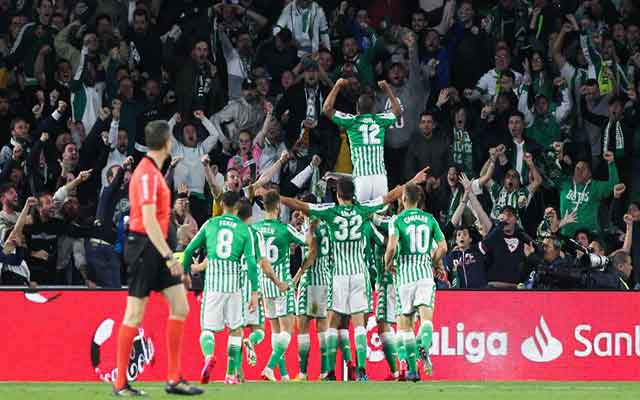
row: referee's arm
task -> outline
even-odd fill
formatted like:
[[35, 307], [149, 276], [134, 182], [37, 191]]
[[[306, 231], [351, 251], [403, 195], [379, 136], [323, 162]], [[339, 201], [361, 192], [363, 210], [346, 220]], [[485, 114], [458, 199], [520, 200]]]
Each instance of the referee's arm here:
[[142, 217], [145, 230], [149, 239], [164, 259], [165, 258], [171, 256], [173, 253], [166, 240], [165, 239], [162, 231], [156, 216], [156, 204], [144, 204], [142, 207]]

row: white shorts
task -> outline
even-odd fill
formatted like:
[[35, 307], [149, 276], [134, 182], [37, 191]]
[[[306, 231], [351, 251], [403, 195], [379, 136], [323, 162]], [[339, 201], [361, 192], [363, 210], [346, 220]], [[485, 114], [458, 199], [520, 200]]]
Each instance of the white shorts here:
[[244, 300], [243, 308], [244, 310], [244, 326], [260, 326], [264, 324], [264, 316], [262, 300], [262, 296], [260, 294], [258, 297], [258, 305], [254, 311], [249, 311], [249, 301]]
[[351, 275], [337, 275], [332, 277], [331, 298], [329, 304], [329, 308], [335, 312], [346, 315], [350, 315], [359, 313], [368, 312], [369, 308], [369, 300], [367, 296], [367, 286], [365, 274], [355, 274]]
[[266, 319], [275, 319], [287, 316], [288, 315], [293, 315], [295, 310], [295, 301], [294, 294], [293, 290], [289, 290], [284, 294], [286, 295], [273, 298], [264, 298], [265, 314]]
[[327, 318], [328, 298], [328, 286], [308, 286], [306, 287], [299, 288], [296, 304], [296, 315], [303, 315], [314, 318]]
[[355, 195], [357, 201], [361, 202], [375, 199], [388, 193], [388, 181], [386, 175], [371, 175], [367, 176], [354, 177]]
[[215, 332], [223, 330], [226, 326], [233, 330], [242, 327], [244, 322], [243, 313], [243, 304], [242, 293], [239, 291], [230, 293], [218, 292], [209, 292], [205, 291], [203, 295], [201, 315], [201, 326], [202, 330], [209, 330]]
[[399, 312], [404, 315], [410, 315], [414, 313], [418, 306], [425, 306], [433, 310], [435, 295], [435, 282], [431, 279], [423, 279], [421, 280], [403, 285], [398, 288], [398, 294], [400, 306]]

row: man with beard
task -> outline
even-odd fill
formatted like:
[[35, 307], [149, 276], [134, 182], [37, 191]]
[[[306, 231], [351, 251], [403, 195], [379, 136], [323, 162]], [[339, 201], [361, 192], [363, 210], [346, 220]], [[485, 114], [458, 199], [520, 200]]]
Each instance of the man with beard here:
[[342, 40], [342, 50], [343, 60], [337, 67], [335, 73], [334, 80], [343, 75], [343, 74], [349, 67], [356, 73], [360, 82], [367, 85], [372, 86], [375, 84], [375, 74], [373, 64], [373, 60], [378, 49], [374, 43], [362, 52], [360, 51], [356, 38], [352, 36], [348, 36]]
[[[409, 50], [409, 76], [406, 80], [406, 70], [403, 62], [392, 59], [391, 64], [387, 72], [387, 79], [402, 109], [402, 115], [395, 124], [389, 127], [385, 147], [385, 164], [389, 173], [389, 187], [393, 187], [402, 182], [407, 149], [413, 135], [419, 129], [420, 114], [424, 109], [430, 88], [429, 81], [422, 76], [419, 62], [417, 44], [413, 33], [408, 33], [402, 38], [405, 45]], [[388, 95], [382, 93], [377, 98], [377, 111], [390, 112], [392, 108], [392, 102]]]
[[[255, 82], [245, 80], [242, 84], [241, 97], [235, 100], [231, 100], [222, 110], [212, 116], [210, 119], [213, 124], [221, 134], [220, 138], [225, 149], [237, 148], [239, 144], [239, 134], [241, 130], [247, 130], [250, 132], [258, 132], [263, 122], [265, 114], [259, 102], [259, 97]], [[224, 134], [223, 125], [226, 125], [226, 135]]]
[[404, 176], [410, 178], [427, 165], [431, 167], [430, 173], [436, 179], [444, 174], [451, 159], [449, 138], [444, 135], [441, 130], [437, 128], [434, 113], [427, 111], [420, 114], [419, 131], [414, 134], [405, 154]]
[[10, 134], [11, 136], [10, 143], [2, 147], [0, 151], [0, 169], [3, 169], [5, 166], [13, 157], [15, 147], [18, 146], [26, 153], [29, 142], [29, 126], [26, 120], [20, 117], [16, 117], [11, 121], [10, 128]]
[[143, 9], [136, 9], [133, 14], [133, 26], [126, 38], [128, 47], [129, 61], [129, 66], [134, 66], [143, 74], [154, 77], [160, 77], [161, 73], [162, 57], [162, 43], [158, 34], [152, 29], [147, 11]]
[[252, 79], [251, 74], [254, 55], [254, 50], [252, 40], [248, 31], [240, 31], [236, 33], [236, 45], [234, 47], [226, 33], [220, 28], [219, 32], [221, 40], [223, 53], [227, 63], [228, 85], [229, 96], [230, 100], [236, 99], [241, 96], [242, 83], [247, 79]]
[[558, 187], [560, 194], [560, 210], [562, 215], [572, 212], [576, 214], [576, 222], [565, 225], [561, 230], [561, 234], [568, 237], [571, 236], [580, 229], [585, 229], [591, 232], [601, 232], [600, 225], [598, 219], [598, 211], [602, 201], [610, 196], [615, 185], [619, 183], [618, 170], [616, 166], [614, 152], [608, 151], [604, 153], [603, 158], [608, 164], [608, 181], [598, 181], [592, 179], [591, 169], [588, 163], [584, 161], [578, 161], [574, 168], [573, 178], [565, 177], [559, 182]]
[[4, 183], [0, 188], [0, 203], [2, 206], [2, 210], [0, 210], [0, 243], [4, 243], [4, 242], [8, 235], [15, 225], [18, 218], [18, 195], [14, 186], [10, 184]]

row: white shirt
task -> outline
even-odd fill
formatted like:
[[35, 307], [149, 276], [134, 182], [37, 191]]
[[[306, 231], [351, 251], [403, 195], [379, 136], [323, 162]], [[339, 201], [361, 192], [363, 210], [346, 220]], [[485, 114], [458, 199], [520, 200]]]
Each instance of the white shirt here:
[[515, 167], [520, 176], [521, 181], [523, 181], [522, 172], [524, 161], [523, 159], [524, 155], [524, 141], [521, 142], [523, 143], [519, 143], [515, 140], [514, 139], [515, 148], [516, 152], [515, 157], [516, 158]]

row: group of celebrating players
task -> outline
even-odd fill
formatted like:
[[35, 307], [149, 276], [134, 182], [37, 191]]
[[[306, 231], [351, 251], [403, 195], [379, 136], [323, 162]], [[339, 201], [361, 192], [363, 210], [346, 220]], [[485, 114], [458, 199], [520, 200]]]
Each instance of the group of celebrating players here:
[[[176, 261], [166, 243], [163, 182], [155, 175], [170, 150], [169, 130], [160, 122], [151, 123], [146, 132], [150, 150], [147, 159], [135, 171], [129, 193], [132, 197], [130, 231], [125, 256], [132, 274], [126, 311], [118, 342], [118, 370], [127, 369], [124, 357], [130, 349], [131, 331], [139, 325], [150, 290], [162, 291], [171, 307], [167, 331], [169, 356], [169, 380], [166, 387], [167, 393], [200, 394], [202, 390], [189, 384], [179, 376], [179, 350], [187, 307], [185, 289], [177, 289], [182, 275], [191, 271], [205, 273], [202, 301], [200, 346], [205, 359], [201, 377], [201, 383], [208, 383], [214, 365], [215, 333], [229, 328], [226, 384], [236, 384], [242, 380], [242, 353], [250, 366], [257, 364], [255, 347], [264, 340], [264, 317], [270, 321], [272, 353], [261, 375], [267, 380], [276, 381], [275, 370], [279, 368], [282, 381], [289, 379], [284, 358], [296, 324], [300, 371], [295, 380], [306, 380], [310, 347], [309, 324], [315, 318], [321, 357], [321, 379], [334, 380], [337, 349], [348, 366], [350, 379], [367, 381], [366, 364], [367, 348], [366, 327], [367, 315], [373, 311], [369, 267], [375, 267], [378, 297], [376, 306], [378, 326], [385, 356], [391, 372], [389, 380], [420, 380], [416, 359], [421, 358], [425, 372], [430, 375], [432, 367], [428, 354], [431, 342], [435, 289], [432, 268], [447, 253], [446, 241], [434, 217], [417, 207], [423, 192], [419, 186], [427, 179], [428, 167], [419, 172], [411, 181], [388, 192], [383, 156], [385, 129], [401, 116], [401, 108], [390, 87], [383, 81], [378, 84], [391, 100], [391, 113], [373, 114], [374, 99], [366, 93], [357, 100], [357, 115], [344, 114], [334, 109], [336, 97], [346, 81], [340, 78], [326, 99], [322, 112], [347, 131], [351, 148], [353, 179], [341, 178], [337, 183], [337, 204], [316, 204], [282, 196], [275, 190], [256, 188], [254, 195], [262, 197], [265, 218], [252, 224], [252, 203], [234, 191], [222, 193], [222, 214], [207, 221], [186, 248], [181, 265]], [[306, 217], [301, 232], [279, 219], [282, 206], [302, 212]], [[294, 278], [290, 273], [290, 244], [303, 246], [303, 263]], [[130, 387], [125, 377], [119, 376], [114, 386], [114, 395], [133, 396], [143, 393]], [[205, 247], [207, 262], [192, 265], [194, 252]], [[348, 323], [354, 327], [356, 362], [352, 362]], [[388, 216], [389, 205], [402, 198], [396, 215]], [[420, 322], [417, 338], [414, 331], [416, 317]]]

